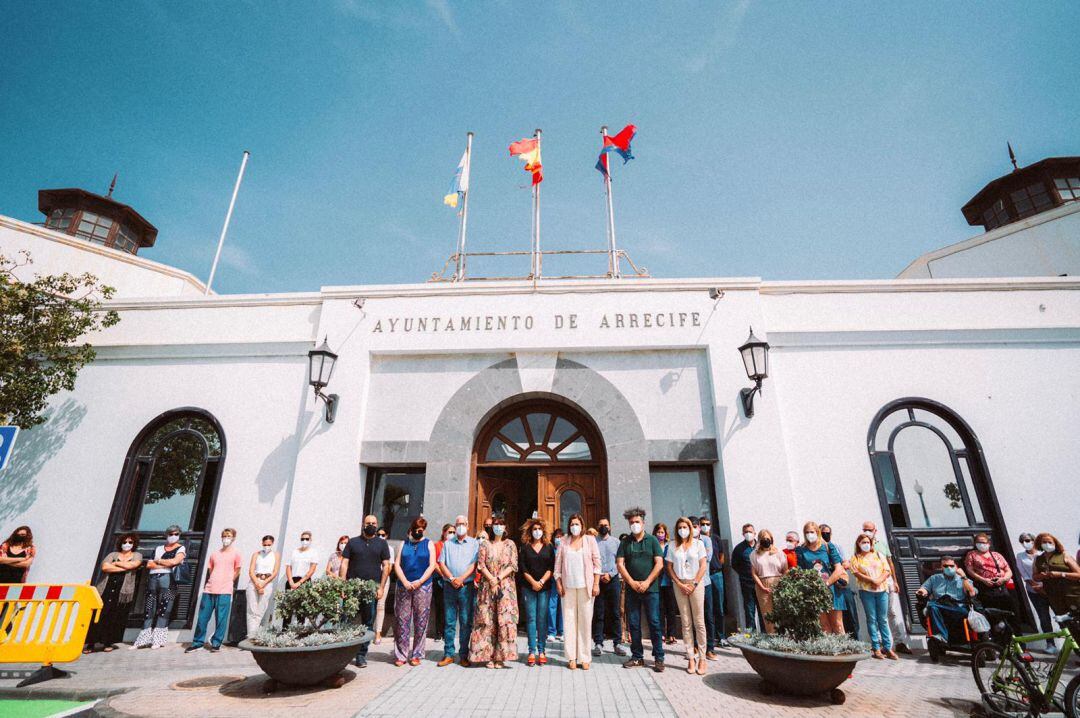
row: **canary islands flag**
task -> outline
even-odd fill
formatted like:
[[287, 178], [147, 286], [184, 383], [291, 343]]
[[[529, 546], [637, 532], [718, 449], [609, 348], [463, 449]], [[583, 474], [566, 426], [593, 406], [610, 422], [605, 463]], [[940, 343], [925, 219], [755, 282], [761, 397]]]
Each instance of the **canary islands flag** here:
[[543, 181], [540, 141], [535, 138], [526, 138], [510, 144], [509, 151], [512, 156], [516, 156], [525, 162], [524, 169], [532, 174], [532, 185], [537, 185]]
[[458, 165], [449, 191], [444, 197], [444, 204], [453, 208], [457, 208], [459, 204], [459, 200], [467, 193], [469, 185], [470, 161], [467, 149], [463, 154]]

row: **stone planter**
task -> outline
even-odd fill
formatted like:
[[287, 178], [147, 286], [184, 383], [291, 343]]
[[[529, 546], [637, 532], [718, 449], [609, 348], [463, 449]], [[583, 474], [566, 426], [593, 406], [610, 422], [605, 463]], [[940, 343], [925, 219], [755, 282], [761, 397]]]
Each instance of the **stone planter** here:
[[857, 662], [869, 658], [870, 653], [849, 654], [834, 656], [809, 655], [778, 652], [735, 643], [749, 664], [763, 678], [762, 689], [765, 693], [778, 692], [791, 695], [819, 695], [828, 693], [833, 704], [842, 704], [846, 698], [844, 692], [838, 688], [852, 673]]
[[374, 632], [368, 631], [362, 636], [354, 640], [311, 647], [297, 647], [281, 648], [253, 645], [250, 640], [240, 641], [239, 648], [251, 652], [261, 670], [278, 683], [296, 686], [312, 686], [328, 681], [341, 672], [355, 657], [360, 646], [373, 640]]

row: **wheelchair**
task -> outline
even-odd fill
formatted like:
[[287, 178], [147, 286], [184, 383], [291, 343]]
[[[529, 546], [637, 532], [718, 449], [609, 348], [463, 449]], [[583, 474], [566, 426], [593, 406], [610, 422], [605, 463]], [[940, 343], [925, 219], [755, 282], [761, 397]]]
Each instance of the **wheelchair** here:
[[934, 632], [928, 611], [929, 596], [916, 595], [916, 605], [918, 614], [928, 636], [927, 647], [931, 662], [937, 664], [944, 657], [950, 653], [970, 656], [978, 643], [989, 640], [1002, 645], [1009, 640], [1012, 634], [1009, 622], [1013, 615], [1010, 611], [984, 607], [977, 602], [970, 599], [958, 604], [964, 608], [966, 612], [973, 609], [985, 615], [991, 626], [990, 632], [978, 633], [972, 629], [966, 617], [959, 620], [950, 621], [949, 640], [945, 642], [933, 640]]

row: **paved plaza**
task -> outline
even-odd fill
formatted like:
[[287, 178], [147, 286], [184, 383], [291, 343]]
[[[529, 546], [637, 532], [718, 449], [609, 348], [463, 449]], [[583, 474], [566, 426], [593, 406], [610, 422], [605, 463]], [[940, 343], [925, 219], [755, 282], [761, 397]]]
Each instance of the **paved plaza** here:
[[516, 663], [503, 670], [436, 666], [442, 644], [429, 642], [428, 661], [415, 668], [393, 666], [391, 641], [372, 647], [368, 669], [347, 668], [348, 679], [344, 687], [265, 692], [266, 679], [246, 652], [225, 648], [217, 654], [201, 651], [186, 655], [179, 644], [155, 651], [120, 651], [87, 655], [71, 667], [74, 676], [15, 691], [15, 679], [0, 679], [1, 697], [20, 695], [57, 698], [101, 698], [95, 709], [96, 715], [157, 717], [206, 716], [267, 718], [303, 715], [346, 716], [566, 716], [752, 716], [759, 718], [807, 716], [945, 718], [978, 715], [978, 698], [967, 664], [935, 666], [923, 655], [902, 657], [899, 662], [863, 661], [843, 687], [848, 702], [837, 707], [822, 699], [762, 694], [759, 680], [735, 649], [723, 650], [704, 678], [685, 674], [685, 658], [680, 645], [669, 647], [667, 672], [658, 675], [649, 669], [622, 669], [621, 659], [608, 652], [594, 660], [590, 671], [567, 671], [557, 643], [551, 651], [554, 662], [543, 668]]

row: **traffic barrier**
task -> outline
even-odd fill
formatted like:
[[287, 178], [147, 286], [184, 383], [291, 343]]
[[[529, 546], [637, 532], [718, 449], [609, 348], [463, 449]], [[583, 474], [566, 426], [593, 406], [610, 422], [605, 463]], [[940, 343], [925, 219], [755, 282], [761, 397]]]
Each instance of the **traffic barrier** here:
[[0, 663], [40, 663], [41, 667], [17, 685], [21, 687], [53, 678], [68, 676], [67, 672], [53, 666], [53, 662], [72, 662], [80, 657], [90, 625], [98, 619], [103, 604], [96, 588], [88, 584], [49, 585], [45, 584], [0, 584]]

